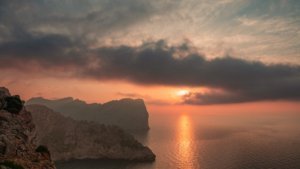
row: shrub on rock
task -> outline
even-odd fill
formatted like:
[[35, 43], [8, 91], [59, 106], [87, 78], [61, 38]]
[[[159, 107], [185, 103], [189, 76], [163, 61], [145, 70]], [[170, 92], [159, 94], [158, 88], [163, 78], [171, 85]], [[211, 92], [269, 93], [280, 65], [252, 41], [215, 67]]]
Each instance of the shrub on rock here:
[[18, 114], [22, 109], [23, 107], [23, 103], [19, 96], [17, 95], [15, 96], [8, 96], [4, 98], [5, 103], [4, 110], [8, 111], [9, 112], [14, 114]]
[[40, 145], [40, 147], [39, 145], [35, 151], [39, 153], [46, 153], [50, 154], [50, 153], [47, 147], [42, 145]]

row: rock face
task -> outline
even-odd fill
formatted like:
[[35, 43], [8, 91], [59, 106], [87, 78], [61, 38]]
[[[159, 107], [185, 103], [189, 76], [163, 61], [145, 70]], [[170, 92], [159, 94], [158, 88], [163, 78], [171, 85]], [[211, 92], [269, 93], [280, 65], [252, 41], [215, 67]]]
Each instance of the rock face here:
[[93, 122], [81, 121], [77, 121], [67, 117], [65, 117], [58, 113], [42, 105], [29, 105], [25, 107], [32, 112], [33, 118], [36, 125], [39, 138], [39, 143], [48, 146], [54, 160], [84, 159], [117, 159], [137, 161], [155, 161], [155, 156], [149, 148], [144, 146], [136, 140], [131, 135], [124, 132], [123, 130], [116, 126], [109, 126], [103, 125]]
[[[18, 96], [11, 96], [9, 92], [6, 88], [1, 87], [0, 90], [0, 155], [0, 168], [3, 169], [56, 169], [51, 159], [50, 154], [46, 147], [42, 146], [37, 147], [36, 144], [37, 139], [36, 134], [35, 126], [33, 123], [31, 113], [26, 110], [23, 106], [22, 102]], [[40, 148], [43, 147], [43, 149]]]
[[103, 104], [96, 104], [98, 103], [91, 104], [87, 104], [86, 102], [76, 99], [71, 98], [67, 98], [55, 100], [50, 100], [38, 97], [40, 98], [33, 98], [27, 101], [26, 105], [37, 104], [44, 105], [54, 110], [54, 111], [62, 113], [65, 117], [70, 117], [76, 120], [82, 120], [93, 121], [97, 122], [101, 124], [109, 124], [116, 125], [126, 130], [142, 131], [146, 131], [149, 129], [148, 120], [148, 113], [145, 105], [143, 99], [124, 99], [111, 101]]

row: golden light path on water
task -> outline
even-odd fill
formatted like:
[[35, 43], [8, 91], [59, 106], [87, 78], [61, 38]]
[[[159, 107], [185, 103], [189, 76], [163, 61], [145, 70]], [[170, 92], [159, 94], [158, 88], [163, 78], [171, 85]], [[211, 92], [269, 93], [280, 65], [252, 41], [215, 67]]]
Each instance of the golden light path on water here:
[[195, 164], [194, 161], [196, 150], [193, 143], [194, 139], [195, 139], [194, 136], [192, 124], [190, 117], [186, 114], [182, 114], [179, 118], [178, 123], [177, 133], [178, 137], [177, 136], [178, 148], [178, 159], [179, 161], [178, 168], [183, 169], [194, 169], [199, 168], [198, 164]]

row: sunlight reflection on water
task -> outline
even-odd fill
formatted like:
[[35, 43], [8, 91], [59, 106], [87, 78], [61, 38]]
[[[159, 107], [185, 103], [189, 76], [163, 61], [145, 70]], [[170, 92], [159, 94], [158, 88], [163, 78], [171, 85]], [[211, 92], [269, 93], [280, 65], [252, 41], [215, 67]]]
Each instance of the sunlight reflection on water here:
[[179, 119], [178, 122], [177, 132], [178, 138], [177, 136], [178, 148], [178, 158], [179, 162], [178, 167], [181, 168], [188, 169], [192, 169], [199, 168], [199, 166], [195, 166], [193, 163], [195, 154], [196, 147], [193, 146], [194, 135], [193, 130], [192, 123], [189, 116], [185, 114], [182, 114]]

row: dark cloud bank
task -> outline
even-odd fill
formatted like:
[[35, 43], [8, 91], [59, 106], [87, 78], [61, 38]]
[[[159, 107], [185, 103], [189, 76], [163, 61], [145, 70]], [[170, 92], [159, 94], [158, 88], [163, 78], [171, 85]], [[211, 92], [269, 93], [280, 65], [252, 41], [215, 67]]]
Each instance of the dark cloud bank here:
[[[186, 44], [179, 46], [168, 46], [165, 41], [149, 42], [137, 47], [124, 46], [108, 47], [101, 47], [94, 49], [89, 48], [91, 42], [72, 28], [78, 26], [79, 30], [84, 29], [89, 32], [99, 29], [114, 29], [118, 27], [111, 18], [125, 17], [126, 23], [133, 23], [157, 12], [156, 4], [151, 4], [150, 8], [140, 11], [140, 6], [148, 7], [147, 1], [142, 1], [131, 6], [120, 7], [110, 11], [97, 10], [91, 13], [75, 13], [76, 10], [65, 11], [54, 4], [49, 8], [58, 9], [56, 16], [53, 10], [47, 11], [48, 4], [42, 2], [30, 1], [22, 6], [18, 1], [8, 1], [2, 0], [0, 4], [0, 69], [13, 69], [36, 73], [37, 68], [44, 70], [57, 70], [57, 74], [61, 74], [58, 70], [70, 71], [76, 78], [91, 78], [99, 80], [116, 79], [121, 79], [144, 85], [163, 85], [178, 86], [209, 87], [223, 92], [200, 93], [195, 92], [183, 97], [185, 104], [218, 104], [268, 100], [285, 100], [300, 101], [300, 66], [278, 64], [268, 65], [261, 62], [255, 62], [229, 57], [225, 57], [209, 60], [192, 49]], [[68, 34], [34, 30], [44, 24], [55, 25], [56, 28], [62, 28], [63, 22], [69, 30]], [[114, 1], [98, 1], [107, 5], [113, 5]], [[44, 9], [46, 14], [40, 15]], [[100, 22], [108, 20], [112, 23]], [[94, 21], [85, 23], [85, 20]]]
[[16, 64], [21, 60], [24, 65], [33, 61], [41, 65], [47, 64], [48, 69], [70, 65], [76, 68], [71, 70], [79, 78], [91, 78], [100, 80], [113, 79], [120, 79], [129, 81], [140, 84], [149, 85], [191, 86], [198, 87], [202, 86], [224, 90], [224, 92], [198, 93], [196, 92], [184, 97], [184, 102], [190, 104], [209, 104], [232, 103], [265, 100], [300, 100], [300, 67], [295, 65], [283, 65], [277, 64], [271, 65], [267, 65], [261, 62], [256, 62], [248, 61], [231, 57], [225, 57], [209, 60], [200, 54], [191, 51], [187, 44], [170, 47], [163, 41], [147, 43], [137, 47], [122, 46], [114, 47], [103, 47], [95, 49], [89, 49], [83, 45], [73, 42], [67, 38], [55, 35], [45, 35], [41, 36], [31, 36], [13, 41], [0, 44], [0, 59], [2, 68], [7, 67], [17, 69], [27, 69], [23, 71], [30, 71], [31, 67], [21, 68]]
[[[121, 79], [125, 79], [137, 83], [146, 84], [197, 86], [205, 86], [213, 88], [221, 89], [225, 92], [199, 93], [192, 93], [184, 97], [185, 103], [194, 104], [207, 104], [230, 103], [264, 100], [278, 100], [282, 99], [289, 100], [300, 100], [300, 66], [282, 65], [278, 64], [274, 65], [267, 65], [260, 62], [253, 62], [231, 57], [226, 57], [208, 60], [203, 56], [197, 53], [189, 53], [189, 47], [185, 45], [174, 47], [169, 47], [162, 41], [159, 42], [146, 44], [135, 48], [125, 46], [113, 48], [101, 48], [96, 51], [96, 56], [99, 60], [99, 67], [87, 70], [85, 74], [94, 78]], [[178, 56], [181, 53], [188, 53], [187, 55], [182, 57]]]

